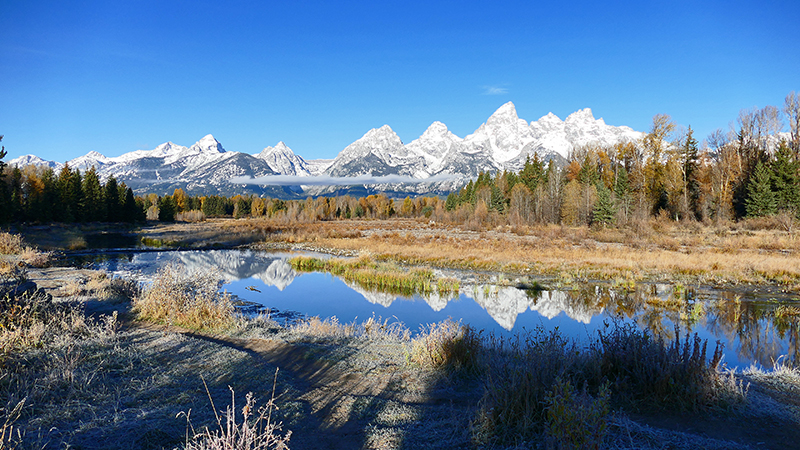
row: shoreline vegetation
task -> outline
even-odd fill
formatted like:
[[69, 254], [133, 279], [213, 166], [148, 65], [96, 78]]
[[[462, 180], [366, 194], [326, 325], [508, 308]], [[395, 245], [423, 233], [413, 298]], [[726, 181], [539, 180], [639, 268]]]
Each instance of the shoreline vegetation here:
[[[30, 448], [97, 445], [108, 448], [245, 448], [234, 442], [260, 442], [264, 448], [598, 448], [718, 448], [780, 448], [800, 440], [800, 371], [779, 361], [773, 370], [722, 371], [719, 367], [720, 347], [678, 330], [668, 342], [631, 327], [614, 324], [580, 345], [555, 330], [537, 329], [503, 340], [452, 320], [430, 325], [413, 336], [402, 324], [374, 317], [358, 324], [315, 318], [284, 328], [264, 315], [245, 320], [219, 291], [218, 275], [189, 273], [176, 266], [164, 269], [147, 289], [100, 273], [81, 273], [79, 278], [15, 289], [32, 280], [44, 280], [50, 255], [36, 250], [19, 236], [2, 233], [0, 237], [0, 274], [3, 289], [0, 366], [0, 448]], [[371, 286], [377, 284], [400, 291], [457, 293], [458, 283], [434, 278], [430, 267], [504, 273], [525, 279], [543, 277], [563, 284], [601, 279], [618, 285], [661, 280], [754, 288], [772, 286], [792, 296], [800, 291], [800, 244], [794, 233], [754, 228], [746, 222], [722, 227], [702, 227], [654, 218], [639, 229], [554, 226], [498, 227], [480, 231], [426, 220], [405, 219], [298, 223], [252, 218], [163, 225], [125, 232], [180, 248], [251, 246], [257, 248], [299, 248], [357, 257], [349, 260], [297, 257], [291, 263], [298, 270], [325, 270]], [[780, 313], [791, 322], [799, 316], [788, 307]], [[59, 241], [57, 226], [46, 234], [51, 243]], [[31, 229], [25, 238], [37, 243], [39, 230]], [[81, 232], [65, 227], [63, 235], [72, 239]]]

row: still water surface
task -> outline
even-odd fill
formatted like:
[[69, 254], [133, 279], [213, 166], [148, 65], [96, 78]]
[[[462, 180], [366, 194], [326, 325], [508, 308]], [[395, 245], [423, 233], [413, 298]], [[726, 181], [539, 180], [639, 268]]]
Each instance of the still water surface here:
[[450, 298], [437, 295], [407, 297], [367, 290], [325, 273], [305, 273], [294, 271], [286, 261], [298, 253], [279, 253], [245, 250], [204, 250], [110, 254], [86, 264], [123, 276], [133, 276], [146, 282], [165, 264], [178, 263], [191, 270], [217, 270], [225, 281], [224, 289], [239, 298], [291, 316], [337, 317], [341, 322], [361, 321], [373, 316], [401, 322], [413, 331], [423, 325], [451, 318], [489, 333], [509, 335], [542, 326], [549, 330], [557, 327], [566, 335], [583, 340], [614, 320], [636, 325], [669, 338], [673, 337], [675, 324], [680, 324], [683, 334], [688, 329], [709, 340], [709, 354], [713, 352], [713, 343], [719, 340], [725, 345], [725, 363], [730, 367], [743, 368], [755, 363], [769, 369], [777, 358], [797, 359], [799, 330], [797, 316], [779, 318], [775, 313], [781, 305], [797, 305], [797, 298], [745, 298], [740, 294], [704, 288], [641, 283], [631, 290], [606, 283], [586, 283], [561, 289], [534, 291], [480, 282], [472, 275], [455, 272], [438, 272], [436, 274], [460, 278], [461, 284], [460, 295]]

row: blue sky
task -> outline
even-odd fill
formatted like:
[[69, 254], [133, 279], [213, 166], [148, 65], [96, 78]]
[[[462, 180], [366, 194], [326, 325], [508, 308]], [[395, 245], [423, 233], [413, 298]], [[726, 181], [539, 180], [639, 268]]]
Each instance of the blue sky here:
[[374, 1], [366, 2], [262, 1], [0, 1], [0, 129], [9, 159], [29, 153], [61, 162], [96, 150], [110, 157], [170, 141], [188, 146], [210, 132], [229, 150], [254, 153], [281, 140], [304, 158], [331, 158], [370, 129], [389, 123], [405, 143], [417, 138], [434, 120], [442, 121], [461, 138], [472, 132], [505, 102], [514, 101], [520, 117], [532, 122], [551, 111], [562, 118], [586, 106], [608, 123], [646, 131], [654, 114], [669, 113], [678, 124], [693, 127], [701, 140], [716, 128], [726, 129], [744, 107], [781, 106], [789, 91], [800, 91], [800, 35], [797, 31], [800, 3], [795, 0], [748, 2], [725, 1], [611, 2], [454, 2]]

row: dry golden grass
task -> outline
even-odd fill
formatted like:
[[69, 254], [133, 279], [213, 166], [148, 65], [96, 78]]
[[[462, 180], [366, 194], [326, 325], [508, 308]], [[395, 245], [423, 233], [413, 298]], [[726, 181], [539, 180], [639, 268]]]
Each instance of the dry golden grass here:
[[219, 332], [231, 329], [236, 323], [233, 305], [229, 295], [219, 291], [220, 277], [211, 272], [195, 273], [187, 271], [181, 267], [170, 265], [160, 271], [151, 285], [142, 292], [133, 302], [134, 311], [140, 319], [163, 324], [174, 325], [200, 331]]
[[522, 236], [519, 227], [513, 233], [510, 227], [503, 227], [490, 231], [477, 232], [435, 224], [426, 224], [411, 220], [325, 222], [285, 227], [273, 223], [267, 240], [272, 242], [372, 255], [378, 259], [393, 260], [403, 263], [467, 269], [492, 270], [523, 274], [537, 274], [576, 279], [653, 279], [678, 279], [714, 283], [772, 283], [791, 285], [800, 282], [800, 237], [790, 233], [772, 230], [753, 231], [685, 225], [659, 221], [627, 229], [593, 230], [587, 227], [568, 227], [548, 225], [526, 227]]

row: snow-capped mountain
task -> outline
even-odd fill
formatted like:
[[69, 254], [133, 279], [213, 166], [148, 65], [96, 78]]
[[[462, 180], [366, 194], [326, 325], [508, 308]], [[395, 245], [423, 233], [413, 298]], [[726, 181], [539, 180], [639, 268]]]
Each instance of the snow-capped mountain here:
[[281, 140], [275, 147], [267, 147], [262, 151], [254, 156], [267, 162], [270, 168], [277, 174], [299, 176], [311, 176], [312, 174], [308, 163], [301, 157], [297, 155]]
[[388, 125], [371, 130], [340, 153], [325, 173], [330, 176], [385, 175], [405, 175], [422, 180], [438, 175], [458, 175], [472, 178], [482, 171], [520, 170], [529, 156], [537, 155], [542, 159], [563, 162], [575, 147], [592, 143], [611, 145], [621, 142], [639, 140], [644, 134], [625, 127], [617, 127], [606, 125], [603, 119], [594, 119], [591, 110], [587, 108], [571, 114], [564, 122], [551, 113], [530, 124], [518, 117], [514, 103], [508, 102], [500, 107], [473, 133], [462, 139], [452, 133], [440, 122], [434, 122], [420, 137], [405, 146]]
[[414, 153], [405, 146], [397, 135], [387, 124], [379, 128], [370, 130], [362, 137], [345, 148], [335, 159], [325, 172], [328, 176], [339, 177], [367, 175], [377, 176], [392, 175], [410, 175], [411, 168], [419, 163], [420, 155]]
[[[335, 159], [305, 160], [281, 142], [254, 155], [228, 151], [210, 133], [188, 148], [168, 141], [151, 150], [138, 150], [111, 158], [94, 151], [67, 162], [70, 167], [84, 171], [94, 166], [103, 180], [112, 175], [141, 194], [153, 192], [170, 194], [178, 186], [191, 194], [216, 194], [255, 193], [275, 195], [320, 195], [338, 190], [342, 187], [313, 186], [321, 183], [297, 181], [306, 191], [270, 186], [268, 177], [252, 183], [243, 183], [248, 180], [273, 175], [305, 178], [321, 175], [328, 177], [391, 177], [402, 180], [391, 184], [364, 184], [367, 190], [401, 192], [445, 192], [459, 187], [482, 172], [506, 170], [519, 172], [528, 157], [535, 155], [546, 161], [553, 160], [561, 164], [575, 147], [588, 144], [612, 145], [620, 142], [640, 140], [645, 134], [626, 127], [609, 126], [601, 119], [595, 119], [589, 108], [577, 111], [563, 120], [550, 113], [530, 123], [518, 117], [514, 103], [508, 102], [499, 108], [471, 134], [463, 138], [456, 136], [441, 122], [433, 122], [420, 137], [405, 145], [388, 124], [371, 130], [342, 150]], [[10, 161], [12, 165], [34, 164], [60, 168], [60, 163], [45, 161], [30, 154]]]
[[37, 166], [49, 167], [57, 171], [63, 167], [63, 163], [52, 161], [48, 161], [34, 155], [28, 154], [10, 160], [6, 163], [10, 166], [23, 167], [30, 165]]

